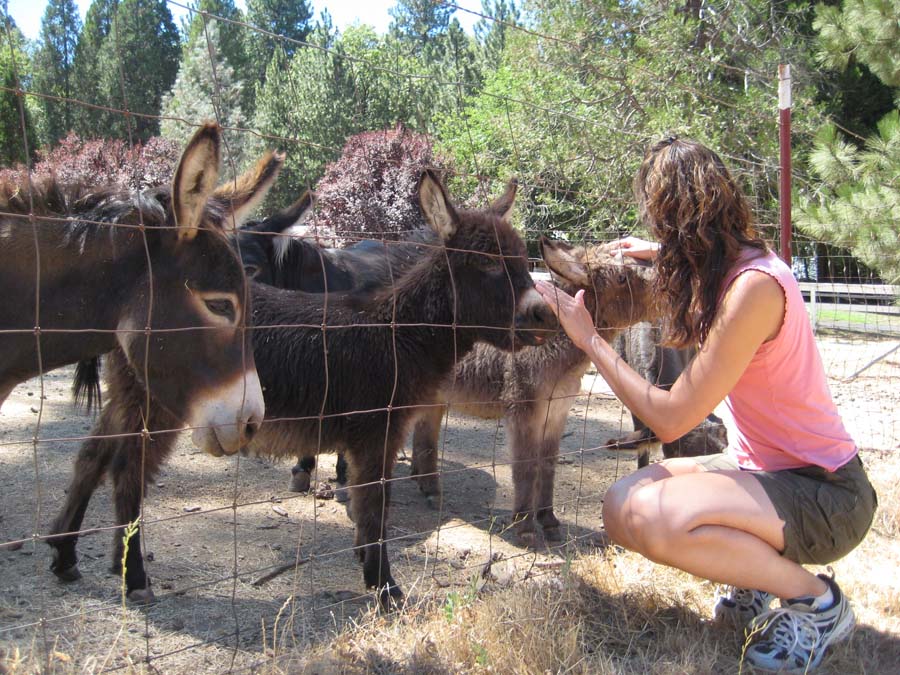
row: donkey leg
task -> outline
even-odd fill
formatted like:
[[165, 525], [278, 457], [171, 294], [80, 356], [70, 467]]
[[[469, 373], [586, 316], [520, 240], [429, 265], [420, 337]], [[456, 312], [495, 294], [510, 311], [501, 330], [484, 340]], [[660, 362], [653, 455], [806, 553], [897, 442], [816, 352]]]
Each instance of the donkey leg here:
[[560, 443], [565, 427], [571, 403], [580, 386], [580, 379], [570, 390], [563, 386], [556, 392], [556, 396], [548, 401], [547, 406], [536, 406], [539, 415], [533, 420], [533, 424], [538, 425], [534, 430], [534, 436], [540, 441], [537, 445], [539, 455], [538, 462], [537, 488], [535, 502], [536, 519], [542, 525], [545, 541], [560, 541], [560, 523], [554, 512], [553, 500], [554, 496], [555, 474], [558, 462]]
[[300, 456], [296, 465], [291, 469], [292, 477], [290, 491], [300, 493], [309, 492], [311, 483], [311, 475], [315, 468], [317, 459], [313, 456]]
[[[140, 439], [135, 448], [133, 443], [125, 443], [116, 454], [111, 471], [114, 488], [114, 497], [117, 525], [124, 526], [113, 531], [113, 558], [110, 569], [113, 574], [121, 575], [124, 556], [126, 594], [129, 599], [139, 603], [151, 603], [154, 599], [149, 580], [145, 572], [141, 547], [141, 534], [138, 525], [142, 501], [142, 489], [147, 483], [141, 480], [141, 458]], [[130, 524], [135, 525], [127, 542], [127, 554], [125, 548], [126, 528]]]
[[366, 587], [378, 589], [378, 600], [382, 608], [390, 608], [403, 600], [403, 593], [391, 574], [385, 539], [391, 483], [381, 481], [391, 479], [396, 447], [389, 455], [386, 463], [382, 461], [384, 454], [384, 446], [372, 446], [364, 450], [355, 452], [351, 459], [351, 507], [356, 527], [355, 543], [357, 556], [363, 565], [363, 574]]
[[343, 453], [338, 453], [336, 460], [336, 476], [337, 488], [335, 491], [335, 501], [342, 503], [347, 503], [350, 499], [349, 491], [347, 487], [349, 478], [348, 479], [349, 465]]
[[540, 446], [540, 455], [538, 467], [537, 486], [537, 493], [535, 507], [537, 520], [542, 526], [545, 540], [553, 542], [561, 540], [560, 523], [554, 512], [553, 500], [554, 496], [555, 475], [559, 454], [559, 445], [564, 425], [554, 425], [550, 427], [549, 423]]
[[534, 506], [536, 501], [536, 494], [538, 471], [538, 445], [540, 436], [535, 436], [532, 422], [534, 405], [520, 406], [507, 416], [509, 440], [512, 459], [512, 474], [514, 486], [513, 520], [515, 534], [522, 544], [529, 547], [535, 544]]
[[105, 409], [92, 432], [92, 436], [98, 436], [84, 442], [79, 450], [75, 465], [74, 475], [68, 489], [65, 503], [53, 522], [50, 532], [53, 536], [46, 541], [53, 549], [53, 559], [50, 570], [61, 580], [67, 582], [79, 579], [81, 575], [77, 567], [76, 546], [84, 515], [90, 499], [97, 486], [103, 478], [115, 450], [115, 441], [98, 437], [112, 433], [110, 416]]
[[444, 406], [431, 406], [423, 410], [415, 425], [413, 436], [413, 450], [410, 473], [417, 478], [418, 485], [421, 492], [426, 495], [429, 506], [434, 507], [438, 506], [441, 494], [441, 487], [437, 471], [438, 449], [441, 424], [445, 410]]
[[[141, 534], [138, 525], [142, 507], [142, 498], [148, 483], [155, 479], [160, 466], [172, 451], [176, 437], [176, 432], [154, 434], [145, 444], [140, 436], [125, 438], [117, 450], [110, 469], [112, 480], [117, 524], [123, 527], [113, 532], [114, 555], [110, 571], [116, 574], [122, 574], [123, 557], [127, 599], [137, 603], [148, 604], [155, 600], [145, 568], [141, 547]], [[177, 429], [180, 425], [176, 419], [157, 419], [155, 426], [161, 428]], [[127, 533], [125, 528], [133, 523], [134, 528]]]

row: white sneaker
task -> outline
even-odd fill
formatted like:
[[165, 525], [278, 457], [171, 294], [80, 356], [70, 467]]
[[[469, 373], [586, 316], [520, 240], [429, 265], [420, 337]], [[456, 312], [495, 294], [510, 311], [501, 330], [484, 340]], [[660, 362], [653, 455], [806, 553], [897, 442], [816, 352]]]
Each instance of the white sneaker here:
[[764, 591], [728, 586], [725, 593], [719, 597], [714, 607], [713, 614], [714, 622], [739, 629], [744, 628], [751, 620], [768, 611], [775, 596]]
[[828, 646], [845, 638], [849, 635], [855, 623], [854, 615], [849, 603], [831, 577], [820, 574], [819, 577], [827, 583], [833, 594], [833, 603], [827, 609], [818, 609], [815, 598], [800, 598], [782, 602], [782, 607], [757, 616], [747, 627], [748, 644], [743, 657], [755, 667], [769, 672], [805, 673], [817, 667], [821, 662]]

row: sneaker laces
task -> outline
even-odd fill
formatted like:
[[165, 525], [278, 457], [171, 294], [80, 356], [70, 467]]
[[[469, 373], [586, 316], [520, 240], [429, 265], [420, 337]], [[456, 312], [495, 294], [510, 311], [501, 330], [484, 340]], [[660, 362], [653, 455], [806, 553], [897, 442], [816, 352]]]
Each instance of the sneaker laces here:
[[726, 587], [724, 597], [738, 605], [747, 606], [751, 606], [757, 601], [757, 592], [751, 589], [732, 586]]
[[756, 620], [761, 629], [772, 628], [771, 633], [766, 635], [761, 641], [769, 642], [775, 647], [787, 653], [795, 653], [798, 649], [810, 655], [818, 645], [820, 638], [820, 632], [812, 613], [799, 611], [790, 607], [782, 607], [771, 610], [765, 617], [765, 621]]

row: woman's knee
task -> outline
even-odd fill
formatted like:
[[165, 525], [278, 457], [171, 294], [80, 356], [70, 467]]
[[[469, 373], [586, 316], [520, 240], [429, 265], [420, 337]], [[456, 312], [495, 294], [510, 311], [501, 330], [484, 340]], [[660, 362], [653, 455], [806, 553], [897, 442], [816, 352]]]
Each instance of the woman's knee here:
[[658, 491], [653, 484], [641, 486], [615, 484], [608, 492], [603, 505], [603, 520], [608, 535], [613, 542], [646, 555], [649, 549], [655, 549], [662, 544], [656, 541], [665, 535], [665, 524], [660, 522]]

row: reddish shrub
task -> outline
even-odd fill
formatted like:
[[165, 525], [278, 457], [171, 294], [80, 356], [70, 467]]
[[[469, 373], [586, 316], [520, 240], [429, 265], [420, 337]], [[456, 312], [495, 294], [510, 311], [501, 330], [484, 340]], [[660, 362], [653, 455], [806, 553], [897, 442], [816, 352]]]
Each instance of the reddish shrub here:
[[317, 202], [317, 224], [329, 227], [341, 238], [347, 241], [369, 238], [397, 239], [398, 234], [424, 226], [415, 194], [423, 168], [441, 166], [434, 156], [431, 142], [428, 137], [398, 125], [395, 129], [360, 133], [349, 138], [339, 159], [326, 167], [325, 174], [316, 186]]
[[[34, 175], [38, 177], [53, 175], [62, 183], [81, 183], [93, 185], [113, 185], [134, 189], [143, 189], [160, 185], [170, 180], [182, 148], [174, 142], [157, 137], [152, 138], [142, 145], [129, 146], [126, 142], [116, 139], [83, 139], [71, 132], [60, 144], [44, 156], [40, 154], [34, 165]], [[7, 169], [0, 172], [0, 178], [5, 179], [15, 178], [22, 175], [24, 170], [21, 166], [15, 169]]]

